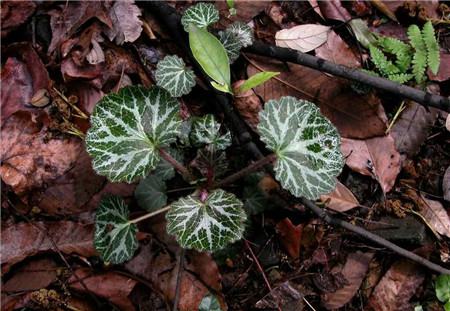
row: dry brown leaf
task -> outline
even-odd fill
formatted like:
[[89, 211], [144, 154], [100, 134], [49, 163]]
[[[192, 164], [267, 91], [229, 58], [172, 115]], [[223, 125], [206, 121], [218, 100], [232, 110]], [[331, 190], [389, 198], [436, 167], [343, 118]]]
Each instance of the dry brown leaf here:
[[[74, 272], [78, 277], [78, 278], [73, 275], [68, 281], [70, 287], [81, 292], [86, 292], [84, 285], [88, 290], [98, 296], [106, 299], [119, 308], [124, 311], [135, 311], [135, 308], [128, 296], [134, 288], [137, 283], [135, 280], [117, 273], [112, 272], [108, 272], [100, 274], [93, 274], [88, 268], [80, 268]], [[83, 280], [83, 285], [77, 280], [79, 279]]]
[[322, 113], [336, 126], [343, 137], [363, 139], [383, 135], [386, 129], [386, 123], [387, 119], [383, 108], [378, 98], [372, 94], [361, 96], [354, 93], [350, 86], [349, 82], [338, 78], [328, 76], [320, 72], [300, 65], [288, 63], [282, 63], [273, 59], [251, 55], [250, 58], [251, 62], [247, 68], [248, 77], [264, 70], [269, 71], [281, 72], [280, 74], [254, 89], [255, 93], [265, 101], [272, 99], [277, 99], [288, 95], [308, 100], [316, 103], [320, 108]]
[[93, 244], [93, 234], [94, 226], [91, 224], [83, 224], [70, 221], [61, 221], [57, 222], [48, 222], [22, 223], [15, 224], [2, 227], [1, 242], [2, 268], [3, 272], [7, 271], [11, 265], [21, 261], [27, 257], [43, 252], [50, 251], [55, 251], [52, 242], [48, 237], [51, 237], [60, 251], [66, 254], [75, 253], [82, 256], [87, 257], [96, 255]]
[[281, 221], [277, 223], [276, 228], [281, 243], [285, 249], [288, 254], [294, 259], [299, 258], [300, 252], [302, 234], [303, 226], [302, 224], [298, 225], [294, 225], [289, 218], [286, 218]]
[[4, 37], [14, 30], [19, 26], [25, 23], [28, 19], [35, 11], [37, 4], [33, 1], [1, 1], [1, 37]]
[[424, 280], [425, 276], [418, 266], [410, 261], [404, 260], [400, 260], [392, 265], [388, 271], [377, 285], [372, 294], [369, 301], [369, 306], [376, 311], [393, 311], [412, 310], [413, 308], [409, 301]]
[[400, 0], [394, 1], [390, 0], [386, 0], [382, 1], [378, 0], [375, 2], [380, 2], [391, 12], [395, 14], [399, 8], [404, 7], [408, 8], [408, 13], [412, 16], [423, 10], [424, 18], [428, 17], [429, 18], [439, 19], [440, 17], [437, 11], [439, 4], [439, 0], [412, 0], [408, 1]]
[[450, 53], [448, 53], [440, 52], [440, 66], [437, 74], [435, 75], [430, 71], [432, 70], [428, 70], [427, 73], [430, 79], [431, 80], [439, 82], [442, 82], [447, 80], [450, 79], [450, 66], [448, 65], [450, 62]]
[[426, 108], [414, 102], [410, 102], [406, 109], [401, 114], [399, 118], [395, 123], [390, 132], [395, 141], [396, 148], [401, 154], [405, 154], [406, 156], [411, 157], [419, 151], [420, 147], [427, 138], [431, 128], [437, 117], [437, 110], [433, 108], [426, 109]]
[[239, 21], [247, 23], [260, 13], [264, 11], [270, 4], [270, 2], [264, 1], [234, 0], [234, 6], [236, 10], [236, 15], [230, 15], [228, 6], [226, 0], [215, 1], [215, 4], [219, 11], [220, 15], [220, 20], [219, 22], [224, 28], [235, 21]]
[[318, 15], [324, 19], [325, 19], [324, 16], [323, 16], [318, 3], [318, 0], [308, 0], [309, 3], [314, 10]]
[[[239, 112], [240, 115], [251, 128], [255, 131], [257, 126], [259, 122], [259, 113], [262, 109], [262, 104], [260, 99], [255, 93], [252, 88], [244, 93], [240, 93], [234, 97], [233, 103]], [[240, 86], [246, 81], [241, 79], [233, 84], [233, 90], [237, 91]]]
[[341, 38], [336, 32], [330, 31], [327, 41], [321, 46], [315, 49], [316, 56], [334, 63], [342, 65], [353, 68], [359, 68], [361, 67], [359, 58], [355, 54], [347, 44]]
[[[445, 200], [450, 201], [450, 165], [446, 170], [443, 178], [443, 182], [442, 186], [443, 192], [443, 196]], [[448, 117], [447, 120], [449, 119]]]
[[58, 265], [52, 260], [48, 258], [41, 258], [29, 262], [24, 266], [15, 271], [13, 276], [5, 282], [2, 287], [2, 292], [9, 293], [37, 290], [43, 288], [45, 288], [52, 283], [57, 280], [57, 273]]
[[330, 32], [330, 27], [318, 24], [303, 24], [305, 25], [300, 25], [287, 29], [283, 29], [279, 31], [275, 34], [275, 41], [277, 46], [290, 48], [305, 53], [313, 50], [321, 46], [327, 41], [329, 32]]
[[133, 42], [138, 39], [142, 31], [142, 21], [138, 18], [141, 16], [141, 12], [139, 8], [135, 5], [133, 0], [128, 0], [124, 1], [116, 1], [110, 11], [109, 15], [112, 22], [112, 29], [105, 32], [111, 41], [114, 40], [117, 44], [121, 45], [125, 42]]
[[340, 272], [347, 281], [345, 285], [334, 292], [330, 293], [326, 293], [321, 296], [321, 301], [325, 308], [329, 310], [341, 308], [351, 300], [357, 292], [361, 285], [367, 273], [370, 262], [375, 254], [370, 252], [365, 253], [359, 252], [348, 254], [344, 267]]
[[330, 194], [321, 195], [320, 200], [325, 203], [327, 208], [340, 212], [344, 212], [359, 206], [359, 202], [352, 192], [344, 185], [338, 181], [334, 190]]
[[340, 0], [331, 0], [327, 1], [318, 1], [319, 6], [323, 16], [328, 19], [332, 19], [337, 20], [344, 22], [350, 21], [351, 17], [351, 16], [348, 12], [342, 5]]
[[445, 236], [450, 237], [450, 218], [446, 210], [440, 202], [432, 200], [426, 198], [420, 194], [417, 202], [419, 206], [421, 215], [426, 219], [428, 223], [432, 228], [435, 231], [440, 234]]
[[286, 281], [275, 288], [255, 304], [256, 309], [273, 310], [281, 308], [283, 310], [304, 310], [304, 304], [303, 300], [304, 296], [288, 281]]
[[379, 182], [384, 193], [386, 193], [390, 191], [394, 185], [396, 178], [400, 171], [401, 167], [400, 155], [396, 149], [394, 141], [392, 137], [389, 134], [388, 136], [378, 137], [365, 140], [358, 140], [343, 138], [341, 141], [341, 150], [346, 160], [346, 164], [353, 170], [364, 175], [370, 176]]
[[386, 6], [384, 2], [379, 0], [372, 0], [370, 1], [372, 5], [384, 14], [391, 19], [396, 22], [398, 22], [398, 21], [393, 11], [387, 6]]

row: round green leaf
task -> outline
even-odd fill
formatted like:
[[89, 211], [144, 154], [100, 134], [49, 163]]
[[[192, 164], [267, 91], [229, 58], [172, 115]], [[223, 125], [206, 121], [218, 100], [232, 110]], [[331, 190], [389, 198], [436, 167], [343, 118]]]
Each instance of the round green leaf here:
[[117, 94], [112, 93], [102, 98], [97, 104], [91, 117], [91, 126], [86, 137], [86, 148], [92, 159], [93, 167], [98, 174], [108, 177], [112, 182], [131, 182], [139, 178], [148, 175], [151, 170], [155, 168], [159, 161], [159, 148], [168, 145], [176, 140], [181, 122], [178, 102], [164, 90], [158, 87], [146, 88], [138, 86], [122, 88]]
[[185, 66], [183, 59], [175, 55], [169, 55], [162, 60], [158, 62], [157, 67], [155, 74], [156, 84], [169, 92], [173, 97], [179, 97], [188, 94], [196, 84], [194, 72], [190, 69]]
[[220, 31], [218, 35], [219, 41], [221, 42], [225, 49], [227, 53], [229, 60], [230, 63], [233, 63], [239, 56], [242, 45], [236, 35], [230, 32], [226, 31]]
[[212, 3], [203, 3], [203, 2], [192, 6], [187, 9], [184, 13], [181, 19], [181, 22], [186, 32], [189, 32], [189, 24], [193, 24], [200, 28], [205, 28], [211, 24], [217, 22], [219, 19], [219, 12]]
[[189, 44], [194, 57], [208, 76], [218, 84], [229, 90], [230, 88], [230, 66], [228, 57], [225, 49], [219, 40], [213, 35], [204, 29], [196, 27], [194, 24], [190, 24], [189, 33]]
[[262, 141], [278, 156], [274, 168], [276, 178], [282, 186], [296, 196], [311, 199], [317, 199], [322, 194], [331, 192], [335, 188], [336, 177], [341, 171], [344, 163], [340, 148], [340, 137], [336, 129], [329, 120], [322, 116], [318, 108], [310, 102], [287, 96], [277, 101], [273, 100], [268, 101], [260, 113], [260, 121], [258, 128]]
[[137, 230], [137, 226], [129, 222], [129, 213], [128, 208], [120, 197], [112, 197], [105, 197], [101, 202], [96, 212], [95, 224], [94, 245], [104, 261], [114, 264], [120, 264], [132, 258], [138, 246], [138, 242], [136, 236]]
[[213, 251], [224, 248], [227, 244], [232, 242], [241, 238], [244, 231], [244, 222], [246, 219], [246, 215], [242, 207], [243, 203], [233, 194], [218, 189], [211, 192], [202, 200], [199, 194], [194, 194], [180, 199], [172, 204], [170, 211], [166, 214], [167, 224], [167, 232], [174, 235], [181, 246], [185, 248], [194, 249], [201, 251]]
[[441, 275], [436, 278], [435, 285], [436, 296], [438, 300], [445, 303], [446, 302], [450, 302], [450, 275]]
[[135, 194], [136, 199], [140, 207], [150, 212], [159, 209], [167, 204], [166, 185], [162, 179], [155, 175], [151, 174], [144, 179], [140, 181], [139, 185], [136, 187]]
[[193, 144], [199, 146], [204, 144], [211, 145], [216, 150], [223, 150], [231, 145], [231, 135], [229, 131], [226, 131], [222, 136], [219, 131], [220, 129], [220, 124], [217, 122], [212, 114], [208, 114], [200, 118], [198, 118], [193, 121], [192, 128], [190, 135], [191, 140]]

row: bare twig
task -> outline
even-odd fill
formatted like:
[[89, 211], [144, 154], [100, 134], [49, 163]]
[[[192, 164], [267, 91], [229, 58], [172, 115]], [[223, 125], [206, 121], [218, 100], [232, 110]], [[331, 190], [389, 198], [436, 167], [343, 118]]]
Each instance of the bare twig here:
[[179, 253], [179, 257], [177, 271], [177, 275], [175, 292], [175, 296], [173, 304], [173, 311], [177, 311], [180, 298], [181, 283], [182, 275], [184, 268], [184, 263], [185, 249], [183, 248], [182, 247]]

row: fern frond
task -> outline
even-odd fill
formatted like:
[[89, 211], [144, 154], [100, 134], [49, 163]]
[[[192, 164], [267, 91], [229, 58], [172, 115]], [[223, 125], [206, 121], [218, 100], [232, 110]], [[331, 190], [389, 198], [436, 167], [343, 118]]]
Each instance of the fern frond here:
[[387, 58], [382, 51], [373, 45], [369, 45], [369, 49], [371, 58], [371, 60], [375, 65], [379, 71], [385, 75], [388, 75], [398, 73], [400, 70], [390, 61]]
[[435, 32], [432, 24], [429, 20], [423, 27], [422, 32], [422, 36], [426, 47], [427, 53], [427, 63], [433, 74], [437, 74], [439, 67], [440, 61], [440, 57], [439, 46], [435, 36]]
[[395, 55], [396, 59], [395, 64], [399, 68], [401, 72], [406, 72], [409, 68], [411, 63], [412, 55], [412, 51], [411, 46], [397, 39], [389, 37], [381, 37], [378, 41], [378, 43], [383, 50], [391, 54]]
[[408, 29], [407, 33], [410, 41], [411, 46], [413, 47], [415, 51], [413, 57], [412, 64], [413, 62], [413, 67], [412, 71], [418, 84], [424, 81], [426, 66], [427, 68], [427, 52], [425, 44], [420, 30], [417, 25], [411, 25]]
[[388, 78], [392, 81], [400, 83], [405, 83], [412, 79], [415, 76], [412, 74], [404, 73], [401, 73], [397, 74], [389, 75]]

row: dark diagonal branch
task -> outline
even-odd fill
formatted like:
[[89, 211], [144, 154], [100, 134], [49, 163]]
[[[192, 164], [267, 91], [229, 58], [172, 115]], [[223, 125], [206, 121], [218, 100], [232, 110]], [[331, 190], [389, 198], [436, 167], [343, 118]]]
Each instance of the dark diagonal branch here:
[[[374, 234], [360, 227], [352, 225], [345, 221], [333, 217], [322, 208], [319, 207], [309, 200], [301, 199], [302, 203], [324, 221], [332, 225], [338, 225], [361, 236], [366, 239], [383, 246], [399, 254], [432, 270], [442, 274], [450, 274], [450, 270], [433, 263]], [[252, 140], [252, 136], [248, 130], [247, 126], [238, 113], [234, 110], [231, 97], [223, 95], [224, 94], [213, 90], [215, 94], [216, 100], [214, 103], [224, 114], [227, 122], [231, 125], [230, 127], [249, 156], [255, 160], [261, 160], [264, 156], [257, 146]], [[196, 67], [197, 71], [201, 73], [204, 80], [210, 81], [202, 72], [192, 55], [187, 42], [187, 37], [180, 23], [180, 18], [174, 9], [164, 2], [160, 1], [147, 1], [145, 2], [137, 2], [142, 6], [147, 9], [163, 22], [172, 35], [173, 40], [178, 43], [191, 60]], [[436, 98], [429, 94], [429, 96], [424, 95], [424, 97], [431, 98]], [[444, 109], [445, 101], [440, 109]]]

